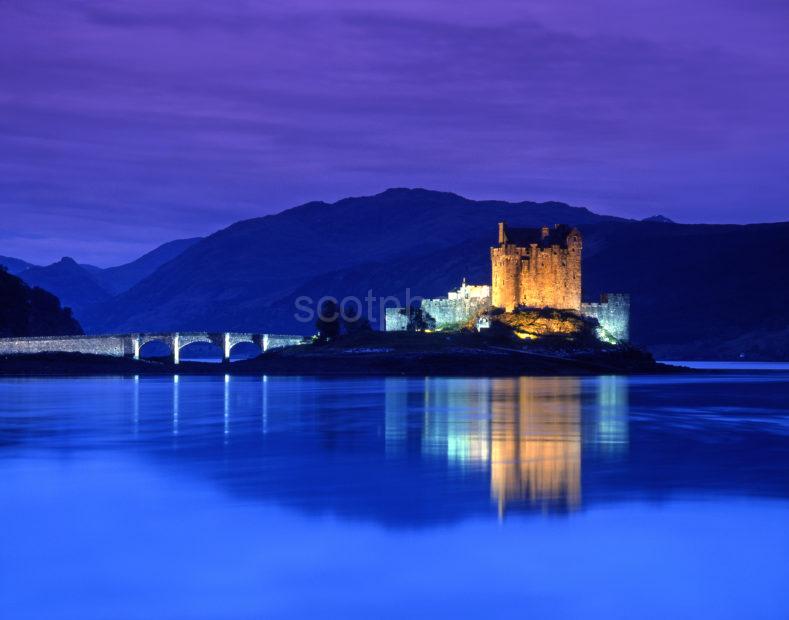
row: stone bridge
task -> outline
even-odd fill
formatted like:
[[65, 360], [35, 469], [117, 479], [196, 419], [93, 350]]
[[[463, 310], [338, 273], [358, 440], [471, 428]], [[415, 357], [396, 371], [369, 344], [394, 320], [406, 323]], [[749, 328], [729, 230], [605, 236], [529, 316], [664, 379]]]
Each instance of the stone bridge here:
[[69, 352], [106, 355], [121, 357], [126, 356], [140, 359], [140, 351], [146, 344], [156, 341], [164, 343], [170, 350], [175, 364], [180, 363], [180, 352], [183, 347], [195, 343], [208, 343], [218, 346], [223, 352], [223, 361], [229, 361], [232, 348], [241, 343], [251, 343], [260, 348], [261, 352], [280, 347], [302, 344], [305, 340], [303, 336], [254, 333], [224, 332], [165, 332], [163, 333], [140, 333], [116, 335], [98, 335], [0, 338], [0, 355]]

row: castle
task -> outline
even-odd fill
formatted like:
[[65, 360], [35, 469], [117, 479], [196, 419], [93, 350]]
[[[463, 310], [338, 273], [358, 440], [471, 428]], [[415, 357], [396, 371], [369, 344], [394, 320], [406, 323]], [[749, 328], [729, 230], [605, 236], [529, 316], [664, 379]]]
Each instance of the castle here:
[[[446, 298], [421, 299], [420, 308], [434, 328], [440, 330], [447, 330], [460, 327], [467, 323], [471, 318], [491, 309], [491, 287], [487, 285], [468, 285], [464, 279], [460, 287], [456, 290], [449, 292]], [[386, 308], [385, 325], [386, 331], [406, 331], [409, 327], [410, 315], [404, 308]]]
[[491, 248], [492, 282], [492, 305], [510, 312], [519, 306], [538, 308], [548, 307], [581, 312], [581, 262], [582, 240], [580, 232], [565, 225], [557, 225], [552, 228], [545, 226], [540, 229], [511, 228], [501, 221], [498, 226], [498, 247]]
[[[629, 319], [630, 305], [629, 294], [604, 293], [599, 302], [582, 303], [582, 235], [577, 228], [558, 224], [553, 227], [531, 228], [513, 228], [500, 221], [498, 225], [498, 245], [490, 249], [492, 276], [491, 285], [467, 285], [465, 280], [458, 290], [450, 292], [446, 298], [421, 300], [421, 310], [438, 330], [458, 329], [474, 317], [494, 307], [510, 313], [519, 307], [566, 309], [598, 320], [602, 337], [609, 340], [625, 342], [629, 340]], [[386, 308], [385, 327], [387, 331], [399, 331], [408, 329], [409, 313], [400, 308]], [[487, 324], [484, 318], [477, 323], [477, 328], [484, 328]]]

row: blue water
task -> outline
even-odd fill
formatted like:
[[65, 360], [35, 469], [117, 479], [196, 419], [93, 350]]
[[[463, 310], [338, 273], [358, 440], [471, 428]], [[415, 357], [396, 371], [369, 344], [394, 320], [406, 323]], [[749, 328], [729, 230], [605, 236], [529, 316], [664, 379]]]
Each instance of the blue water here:
[[660, 363], [677, 366], [682, 366], [694, 369], [705, 370], [743, 370], [747, 371], [762, 370], [789, 371], [789, 362], [748, 361], [662, 361]]
[[0, 379], [0, 617], [9, 619], [506, 618], [789, 618], [789, 372], [690, 377], [466, 379], [340, 379], [240, 377]]

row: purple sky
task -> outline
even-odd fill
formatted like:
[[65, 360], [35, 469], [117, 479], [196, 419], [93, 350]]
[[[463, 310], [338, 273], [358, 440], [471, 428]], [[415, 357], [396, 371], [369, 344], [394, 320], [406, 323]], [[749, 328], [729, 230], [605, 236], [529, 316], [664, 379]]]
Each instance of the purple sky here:
[[598, 211], [639, 218], [660, 212], [681, 222], [747, 222], [789, 220], [789, 4], [784, 0], [485, 0], [278, 0], [0, 0], [0, 253], [46, 264], [64, 255], [103, 266], [124, 262], [167, 240], [209, 233], [236, 220], [274, 212], [305, 201], [375, 193], [391, 186], [417, 186], [458, 192], [473, 198], [560, 200]]

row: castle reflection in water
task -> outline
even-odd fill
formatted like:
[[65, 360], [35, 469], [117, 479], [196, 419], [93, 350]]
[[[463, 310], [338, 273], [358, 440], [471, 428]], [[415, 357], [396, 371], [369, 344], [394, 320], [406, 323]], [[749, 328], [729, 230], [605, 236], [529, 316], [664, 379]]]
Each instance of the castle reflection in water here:
[[[444, 463], [451, 475], [488, 478], [491, 499], [502, 518], [510, 508], [521, 506], [549, 511], [572, 511], [582, 503], [582, 465], [585, 456], [598, 462], [624, 457], [628, 448], [628, 379], [612, 376], [584, 378], [564, 377], [542, 378], [391, 378], [370, 380], [362, 391], [354, 381], [340, 381], [327, 391], [315, 379], [262, 377], [258, 397], [251, 394], [247, 377], [235, 389], [233, 377], [224, 376], [218, 401], [210, 401], [216, 382], [180, 382], [177, 376], [173, 378], [171, 434], [178, 439], [184, 422], [182, 391], [186, 387], [194, 405], [197, 400], [222, 404], [222, 433], [226, 446], [238, 429], [243, 436], [251, 413], [257, 409], [263, 437], [267, 437], [271, 425], [300, 433], [339, 428], [350, 419], [357, 430], [350, 437], [363, 437], [367, 447], [382, 444], [386, 459], [414, 459]], [[136, 437], [139, 423], [140, 379], [135, 378], [134, 405], [134, 432]], [[366, 398], [360, 411], [371, 411], [372, 416], [354, 414], [347, 404]], [[356, 435], [361, 424], [370, 434]]]
[[567, 378], [474, 379], [468, 380], [424, 379], [423, 402], [408, 402], [414, 396], [402, 379], [388, 379], [386, 387], [385, 430], [387, 452], [394, 455], [403, 448], [407, 437], [409, 416], [416, 409], [422, 413], [421, 448], [424, 455], [447, 459], [456, 466], [489, 470], [491, 497], [503, 517], [508, 506], [517, 503], [545, 509], [572, 510], [581, 504], [581, 476], [583, 450], [615, 458], [626, 452], [628, 444], [628, 419], [627, 384], [625, 379], [611, 376], [591, 379]]

